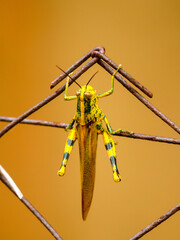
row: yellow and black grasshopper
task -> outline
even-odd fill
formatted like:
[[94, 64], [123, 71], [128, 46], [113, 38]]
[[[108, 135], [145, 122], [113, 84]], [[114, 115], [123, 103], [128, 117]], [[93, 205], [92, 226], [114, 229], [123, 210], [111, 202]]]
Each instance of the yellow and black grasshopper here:
[[[82, 217], [84, 221], [86, 218], [91, 204], [93, 193], [95, 178], [95, 168], [96, 154], [98, 133], [103, 135], [104, 143], [106, 149], [112, 166], [114, 182], [122, 181], [117, 167], [116, 158], [116, 154], [115, 145], [113, 140], [111, 136], [117, 132], [122, 131], [122, 129], [120, 129], [113, 131], [106, 117], [98, 106], [97, 102], [98, 98], [101, 98], [109, 95], [113, 93], [114, 87], [114, 76], [117, 72], [121, 66], [121, 64], [112, 76], [111, 81], [111, 89], [104, 93], [96, 95], [96, 90], [92, 87], [88, 85], [90, 81], [95, 74], [91, 78], [86, 85], [82, 86], [82, 87], [77, 83], [80, 87], [79, 91], [76, 92], [76, 95], [72, 96], [67, 96], [68, 85], [70, 76], [68, 75], [65, 89], [64, 98], [66, 100], [70, 100], [77, 99], [77, 111], [75, 115], [66, 130], [70, 129], [70, 133], [69, 133], [65, 147], [62, 164], [60, 170], [58, 171], [58, 175], [63, 176], [65, 173], [66, 166], [74, 143], [77, 138], [79, 142], [80, 162], [81, 181], [82, 201]], [[106, 125], [107, 131], [103, 126], [102, 122], [104, 120]]]

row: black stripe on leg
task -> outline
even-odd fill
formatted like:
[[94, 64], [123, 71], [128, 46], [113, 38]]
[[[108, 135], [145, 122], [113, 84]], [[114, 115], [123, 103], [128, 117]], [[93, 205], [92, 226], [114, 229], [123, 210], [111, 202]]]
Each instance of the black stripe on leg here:
[[116, 165], [116, 158], [113, 156], [111, 156], [110, 159], [110, 161], [112, 165]]
[[119, 173], [116, 163], [116, 157], [112, 156], [110, 157], [110, 161], [113, 167], [115, 167], [115, 169], [113, 169], [113, 173], [115, 170], [119, 175]]
[[112, 142], [108, 142], [105, 146], [106, 150], [108, 150], [112, 148], [113, 147]]
[[67, 145], [72, 146], [74, 144], [74, 140], [69, 139], [68, 138]]
[[69, 157], [69, 153], [67, 152], [65, 152], [63, 156], [63, 160], [66, 159], [70, 158]]

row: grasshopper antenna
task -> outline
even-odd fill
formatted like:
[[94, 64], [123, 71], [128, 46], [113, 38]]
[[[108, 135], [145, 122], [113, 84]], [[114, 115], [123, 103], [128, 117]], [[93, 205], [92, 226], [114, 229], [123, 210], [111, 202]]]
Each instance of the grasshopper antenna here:
[[93, 75], [89, 80], [86, 85], [87, 86], [95, 75], [99, 72], [97, 70], [97, 72], [93, 74]]
[[81, 89], [81, 86], [75, 81], [77, 80], [72, 79], [70, 75], [68, 74], [62, 69], [57, 65], [55, 66], [58, 68], [69, 77], [70, 77], [73, 82], [75, 82]]

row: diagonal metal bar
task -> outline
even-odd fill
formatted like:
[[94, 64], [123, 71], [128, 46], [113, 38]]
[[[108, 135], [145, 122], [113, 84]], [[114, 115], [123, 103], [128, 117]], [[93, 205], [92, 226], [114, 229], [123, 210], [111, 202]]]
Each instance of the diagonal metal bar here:
[[[46, 98], [44, 99], [36, 105], [31, 108], [18, 117], [13, 121], [2, 129], [0, 132], [0, 137], [1, 137], [16, 125], [24, 119], [42, 107], [51, 101], [62, 93], [65, 89], [65, 84], [63, 84], [60, 88]], [[73, 82], [73, 80], [75, 80], [78, 78], [91, 67], [98, 61], [98, 58], [95, 57], [92, 59], [87, 63], [76, 73], [72, 76], [69, 82], [69, 87]]]
[[[121, 131], [113, 135], [117, 136], [126, 137], [137, 139], [153, 141], [168, 143], [173, 144], [180, 144], [180, 139], [169, 138], [157, 136], [141, 134], [139, 133], [132, 133], [132, 134], [125, 131]], [[69, 124], [63, 123], [48, 121], [46, 121], [30, 119], [25, 119], [19, 124], [28, 124], [33, 125], [44, 126], [60, 128], [66, 128], [68, 125]], [[0, 116], [0, 121], [5, 122], [10, 122], [15, 120], [17, 118], [10, 117]]]
[[[105, 61], [109, 64], [114, 68], [117, 68], [117, 65], [111, 60], [106, 56], [104, 55], [105, 49], [102, 47], [96, 47], [90, 51], [68, 69], [67, 68], [66, 73], [70, 73], [84, 61], [85, 61], [91, 56], [95, 56], [93, 59], [86, 64], [72, 77], [74, 80], [81, 76], [84, 72], [98, 61], [99, 65], [100, 65], [107, 71], [111, 74], [114, 72], [112, 68], [104, 62]], [[127, 89], [143, 103], [153, 112], [158, 116], [176, 131], [180, 134], [180, 128], [174, 123], [170, 120], [162, 113], [155, 107], [150, 103], [143, 97], [130, 85], [118, 74], [115, 75], [116, 79]], [[22, 121], [22, 120], [30, 115], [52, 100], [63, 92], [65, 88], [65, 84], [55, 92], [30, 109], [21, 115], [15, 120], [9, 124], [0, 131], [0, 137], [2, 136], [18, 123]], [[136, 86], [144, 92], [151, 97], [152, 97], [152, 93], [143, 86], [122, 69], [119, 69], [120, 73], [133, 83]], [[65, 72], [52, 82], [51, 87], [53, 87], [59, 83], [57, 82], [59, 82], [66, 77], [66, 76]], [[69, 83], [70, 86], [73, 82], [72, 78]], [[99, 58], [103, 58], [105, 60], [103, 61]]]
[[97, 47], [91, 50], [76, 62], [69, 68], [66, 70], [66, 74], [64, 73], [61, 74], [61, 75], [51, 82], [50, 88], [52, 89], [54, 87], [66, 77], [67, 77], [67, 74], [69, 74], [75, 70], [77, 68], [84, 62], [89, 58], [92, 56], [92, 52], [94, 52], [94, 51], [102, 53], [102, 54], [106, 52], [105, 51], [104, 47]]
[[[152, 98], [153, 96], [152, 92], [150, 91], [144, 86], [136, 80], [122, 68], [120, 68], [118, 72], [133, 84], [149, 97]], [[109, 58], [104, 54], [95, 50], [92, 53], [93, 58], [94, 56], [98, 57], [102, 59], [112, 67], [116, 70], [118, 67], [118, 65], [116, 64]]]
[[[105, 50], [103, 47], [98, 47], [93, 49], [86, 54], [75, 63], [68, 69], [66, 70], [66, 74], [64, 73], [62, 74], [51, 83], [51, 89], [55, 86], [61, 81], [70, 73], [73, 71], [89, 58], [93, 56], [93, 59], [83, 66], [77, 73], [72, 76], [72, 80], [70, 80], [69, 85], [71, 85], [75, 79], [79, 77], [92, 66], [97, 62], [107, 71], [112, 75], [115, 71], [111, 68], [117, 69], [118, 65], [117, 65], [110, 59], [104, 54]], [[36, 120], [28, 119], [24, 119], [39, 109], [59, 95], [63, 92], [65, 88], [65, 84], [52, 94], [30, 109], [18, 117], [19, 118], [8, 119], [12, 122], [0, 131], [0, 137], [2, 136], [17, 124], [21, 122], [22, 123], [39, 125], [55, 127], [63, 128], [67, 126], [67, 124]], [[116, 74], [115, 77], [118, 81], [146, 106], [177, 132], [180, 133], [180, 128], [176, 125], [155, 107], [143, 97], [130, 85], [118, 74]], [[176, 144], [180, 144], [180, 139], [166, 138], [156, 136], [140, 134], [136, 133], [130, 134], [124, 131], [119, 132], [114, 135], [139, 139], [143, 139]], [[176, 212], [180, 210], [180, 204], [168, 212], [155, 221], [132, 238], [130, 240], [138, 239], [174, 214]], [[145, 87], [136, 80], [122, 69], [118, 72], [123, 76], [143, 92], [149, 97], [153, 96], [151, 92]], [[47, 228], [51, 233], [50, 228], [54, 229], [49, 225], [49, 229], [46, 225], [46, 219], [44, 223], [42, 215], [22, 196], [21, 200], [32, 212]], [[7, 181], [0, 171], [0, 179], [13, 191], [10, 186], [8, 186]], [[61, 239], [61, 237], [55, 233], [54, 237], [57, 239]]]
[[[165, 115], [162, 113], [154, 106], [140, 94], [131, 86], [118, 74], [116, 74], [115, 77], [124, 87], [128, 90], [138, 99], [147, 107], [154, 113], [170, 126], [172, 128], [177, 132], [180, 134], [180, 128]], [[98, 62], [99, 65], [101, 66], [108, 72], [112, 75], [114, 72], [114, 70], [108, 65], [103, 61], [100, 59]]]
[[128, 240], [135, 240], [139, 239], [153, 229], [166, 220], [173, 215], [178, 211], [180, 210], [180, 204], [177, 205], [169, 211], [153, 222], [149, 225], [134, 236]]
[[36, 217], [47, 229], [54, 237], [54, 238], [58, 240], [62, 240], [62, 239], [59, 235], [55, 230], [48, 222], [40, 213], [23, 195], [13, 180], [1, 165], [0, 166], [0, 179], [11, 191], [12, 192], [18, 197], [21, 201]]

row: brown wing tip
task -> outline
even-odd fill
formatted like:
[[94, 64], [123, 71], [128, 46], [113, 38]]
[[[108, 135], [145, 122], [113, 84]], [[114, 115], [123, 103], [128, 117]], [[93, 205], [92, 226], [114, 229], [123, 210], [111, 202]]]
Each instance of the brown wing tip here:
[[92, 200], [92, 196], [93, 195], [89, 196], [91, 198], [88, 198], [88, 193], [87, 196], [82, 198], [82, 219], [85, 221], [89, 212], [89, 211], [91, 204]]
[[82, 217], [83, 221], [85, 221], [87, 217], [89, 210], [89, 208], [85, 210], [82, 209]]

